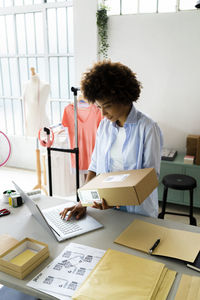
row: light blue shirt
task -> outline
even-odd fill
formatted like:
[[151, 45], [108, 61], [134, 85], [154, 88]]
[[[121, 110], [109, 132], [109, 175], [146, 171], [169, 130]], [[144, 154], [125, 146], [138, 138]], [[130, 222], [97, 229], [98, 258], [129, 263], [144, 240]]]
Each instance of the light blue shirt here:
[[[160, 168], [161, 152], [163, 141], [161, 130], [155, 122], [139, 111], [133, 105], [131, 110], [124, 125], [126, 136], [124, 144], [122, 148], [123, 166], [123, 170], [127, 170], [149, 168], [154, 167], [159, 178]], [[105, 118], [100, 123], [97, 133], [96, 141], [89, 168], [89, 170], [95, 172], [97, 175], [101, 173], [111, 172], [111, 166], [112, 164], [110, 154], [111, 148], [116, 139], [118, 132], [118, 126], [116, 122], [112, 122]], [[140, 214], [153, 217], [157, 217], [158, 213], [158, 194], [156, 188], [145, 201], [140, 206], [121, 206], [120, 209], [131, 213]]]

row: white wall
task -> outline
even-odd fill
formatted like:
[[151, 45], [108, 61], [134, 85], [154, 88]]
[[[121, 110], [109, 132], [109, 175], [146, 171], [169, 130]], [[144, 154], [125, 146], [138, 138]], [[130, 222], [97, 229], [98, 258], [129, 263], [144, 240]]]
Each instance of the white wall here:
[[175, 13], [116, 16], [110, 17], [109, 28], [110, 45], [109, 54], [110, 58], [114, 61], [119, 61], [131, 67], [138, 74], [138, 79], [142, 82], [143, 86], [142, 94], [136, 106], [142, 111], [147, 114], [159, 123], [164, 135], [165, 146], [175, 148], [181, 151], [185, 151], [186, 136], [189, 134], [200, 134], [200, 95], [199, 91], [200, 69], [200, 10]]
[[74, 0], [74, 31], [75, 39], [74, 43], [75, 51], [75, 81], [77, 86], [79, 87], [82, 73], [86, 71], [87, 68], [91, 67], [93, 63], [97, 61], [97, 40], [98, 42], [97, 35], [96, 18], [97, 4], [97, 0]]
[[[187, 134], [200, 134], [200, 99], [199, 90], [200, 68], [200, 10], [175, 13], [157, 14], [149, 14], [118, 16], [111, 16], [109, 19], [109, 57], [114, 61], [119, 61], [131, 67], [137, 74], [139, 79], [143, 85], [142, 95], [136, 107], [158, 122], [163, 132], [166, 147], [172, 147], [185, 152], [185, 143]], [[74, 0], [75, 65], [76, 85], [80, 85], [81, 74], [97, 60], [97, 37], [96, 18], [97, 0]], [[13, 153], [8, 165], [33, 169], [35, 168], [35, 139], [16, 138], [13, 145]]]
[[[35, 170], [36, 168], [36, 138], [31, 137], [17, 136], [9, 136], [9, 138], [11, 145], [11, 154], [6, 166], [12, 166], [12, 167], [28, 169]], [[7, 147], [4, 147], [6, 148], [2, 150], [7, 152]]]

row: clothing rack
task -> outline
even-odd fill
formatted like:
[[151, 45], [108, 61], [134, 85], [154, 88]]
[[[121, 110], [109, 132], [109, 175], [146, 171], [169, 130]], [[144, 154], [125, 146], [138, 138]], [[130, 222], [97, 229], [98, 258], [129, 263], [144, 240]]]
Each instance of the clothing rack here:
[[[81, 90], [79, 88], [71, 87], [71, 91], [73, 92], [74, 96], [74, 116], [75, 136], [75, 148], [73, 149], [64, 149], [51, 147], [47, 147], [47, 161], [48, 165], [49, 183], [49, 196], [51, 196], [53, 195], [52, 186], [52, 177], [51, 158], [51, 151], [57, 151], [61, 152], [74, 153], [75, 155], [76, 176], [76, 193], [77, 201], [79, 201], [79, 199], [77, 191], [79, 187], [80, 183], [79, 182], [79, 157], [78, 138], [78, 133], [77, 114], [77, 94], [78, 90]], [[50, 131], [48, 128], [48, 132], [46, 129], [47, 135], [50, 135]]]

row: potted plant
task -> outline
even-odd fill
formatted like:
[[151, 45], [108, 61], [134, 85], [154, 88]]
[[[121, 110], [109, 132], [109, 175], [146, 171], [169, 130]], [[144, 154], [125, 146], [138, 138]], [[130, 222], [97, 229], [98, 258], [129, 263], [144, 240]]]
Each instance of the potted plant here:
[[108, 50], [109, 46], [108, 41], [108, 18], [107, 11], [108, 9], [106, 5], [102, 4], [101, 4], [99, 9], [98, 9], [96, 14], [97, 20], [98, 33], [99, 41], [99, 55], [102, 55], [104, 59], [108, 58]]

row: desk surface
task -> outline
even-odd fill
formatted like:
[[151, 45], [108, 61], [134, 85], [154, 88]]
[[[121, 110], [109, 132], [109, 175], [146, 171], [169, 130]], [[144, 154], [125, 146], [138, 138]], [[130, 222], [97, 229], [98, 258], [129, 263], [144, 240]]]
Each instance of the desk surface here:
[[[135, 219], [138, 219], [150, 222], [154, 224], [163, 225], [169, 228], [174, 228], [182, 230], [186, 230], [200, 233], [200, 228], [175, 222], [136, 215], [111, 209], [104, 211], [100, 211], [95, 209], [89, 208], [87, 212], [105, 226], [104, 228], [76, 237], [60, 243], [55, 240], [54, 237], [49, 235], [43, 227], [34, 219], [25, 205], [21, 207], [15, 208], [11, 208], [11, 215], [0, 218], [0, 234], [8, 234], [19, 240], [28, 237], [47, 243], [50, 251], [50, 257], [32, 272], [23, 280], [18, 279], [6, 274], [7, 273], [0, 272], [0, 283], [7, 286], [21, 291], [41, 299], [56, 299], [51, 296], [30, 288], [26, 286], [26, 283], [32, 279], [37, 274], [47, 265], [71, 242], [77, 243], [106, 250], [110, 248], [114, 249], [146, 258], [165, 263], [168, 268], [178, 271], [175, 282], [167, 299], [174, 299], [175, 294], [179, 284], [180, 278], [183, 273], [195, 276], [200, 276], [200, 273], [186, 267], [183, 262], [173, 259], [149, 255], [114, 243], [115, 238]], [[67, 201], [62, 199], [44, 196], [42, 196], [35, 201], [42, 208], [50, 207], [61, 204]], [[8, 205], [0, 203], [0, 209]]]

